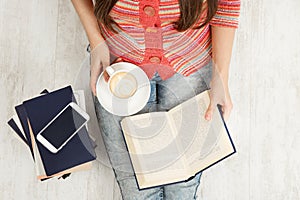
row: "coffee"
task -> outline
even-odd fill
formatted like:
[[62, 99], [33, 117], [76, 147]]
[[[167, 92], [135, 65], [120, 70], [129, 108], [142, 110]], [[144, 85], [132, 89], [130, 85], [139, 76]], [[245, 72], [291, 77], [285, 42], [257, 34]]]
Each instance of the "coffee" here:
[[121, 71], [123, 72], [117, 72], [112, 75], [109, 79], [109, 88], [113, 95], [120, 98], [129, 98], [129, 97], [133, 96], [137, 89], [137, 81], [135, 77], [129, 72], [125, 72]]

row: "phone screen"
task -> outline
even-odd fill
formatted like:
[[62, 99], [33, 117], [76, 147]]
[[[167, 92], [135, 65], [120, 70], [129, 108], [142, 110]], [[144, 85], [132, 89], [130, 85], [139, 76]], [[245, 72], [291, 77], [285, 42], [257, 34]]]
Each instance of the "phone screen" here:
[[48, 127], [40, 134], [53, 145], [57, 149], [83, 125], [87, 120], [82, 116], [75, 110], [70, 106], [68, 106]]

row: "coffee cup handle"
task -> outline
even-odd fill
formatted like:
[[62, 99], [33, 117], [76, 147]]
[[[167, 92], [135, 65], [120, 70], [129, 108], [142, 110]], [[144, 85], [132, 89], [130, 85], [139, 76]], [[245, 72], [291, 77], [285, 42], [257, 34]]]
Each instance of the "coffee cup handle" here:
[[109, 76], [111, 76], [115, 71], [111, 66], [107, 66], [109, 67], [105, 67], [107, 68], [105, 69]]

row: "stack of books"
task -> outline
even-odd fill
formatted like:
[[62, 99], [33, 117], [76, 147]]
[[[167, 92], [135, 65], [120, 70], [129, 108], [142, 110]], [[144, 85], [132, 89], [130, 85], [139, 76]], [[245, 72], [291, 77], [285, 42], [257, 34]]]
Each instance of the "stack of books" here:
[[51, 92], [44, 90], [36, 97], [23, 101], [22, 104], [15, 106], [16, 115], [15, 115], [8, 121], [8, 125], [13, 129], [19, 139], [29, 148], [35, 164], [37, 178], [42, 181], [53, 177], [64, 178], [68, 177], [72, 172], [90, 169], [92, 165], [92, 161], [96, 159], [95, 148], [96, 147], [95, 143], [88, 133], [87, 126], [82, 127], [71, 140], [67, 142], [63, 148], [55, 154], [50, 152], [45, 146], [35, 139], [37, 135], [63, 108], [65, 108], [69, 103], [73, 102], [77, 104], [85, 110], [84, 94], [83, 91], [73, 91], [71, 86], [67, 86]]

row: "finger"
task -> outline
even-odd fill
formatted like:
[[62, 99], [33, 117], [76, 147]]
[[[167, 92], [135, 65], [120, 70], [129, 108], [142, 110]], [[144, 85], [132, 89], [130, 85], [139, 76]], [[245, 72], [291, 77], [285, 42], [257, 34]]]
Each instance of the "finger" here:
[[120, 57], [119, 57], [114, 61], [115, 63], [119, 62], [123, 62], [123, 59]]
[[108, 81], [110, 76], [109, 75], [106, 70], [103, 72], [104, 79], [107, 83]]
[[211, 121], [212, 114], [213, 116], [214, 108], [214, 104], [211, 102], [213, 101], [211, 101], [206, 111], [205, 115], [205, 119], [209, 121], [210, 119]]
[[232, 105], [226, 105], [222, 106], [223, 117], [225, 122], [227, 122], [229, 118], [232, 108]]
[[101, 61], [103, 72], [103, 76], [105, 81], [108, 82], [109, 76], [109, 75], [106, 70], [106, 69], [109, 65], [109, 58], [107, 59], [105, 59]]

